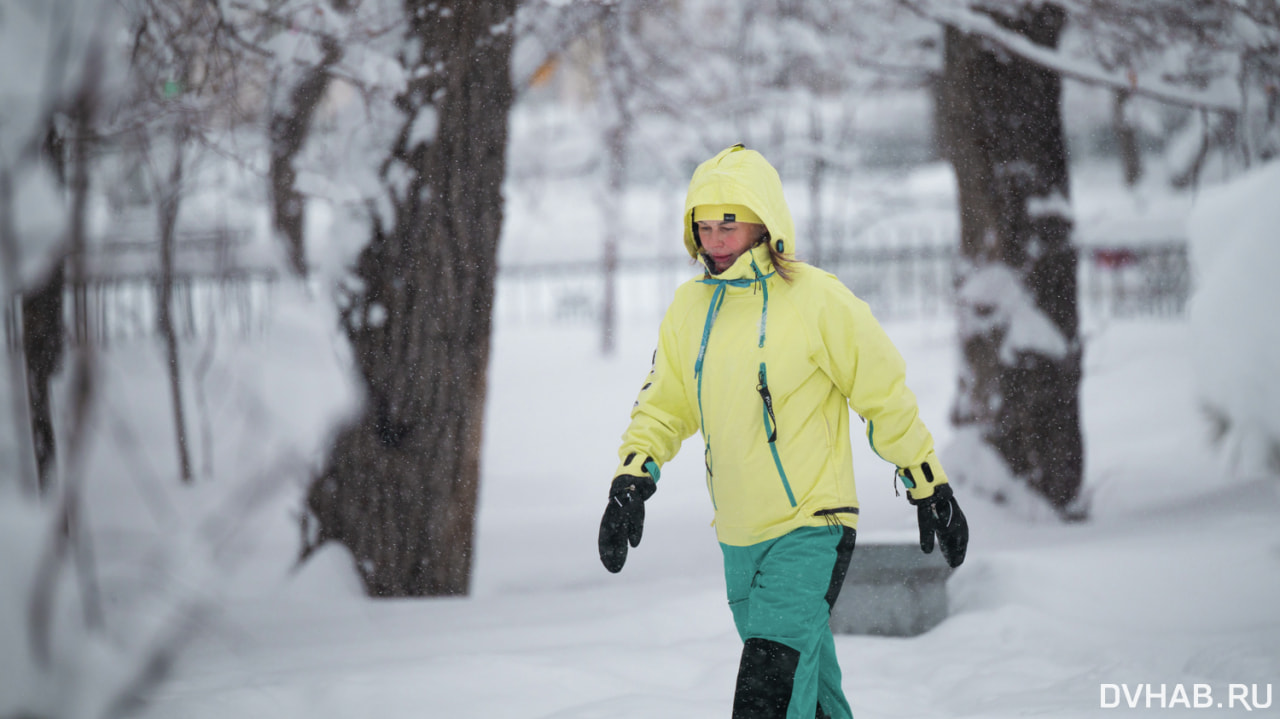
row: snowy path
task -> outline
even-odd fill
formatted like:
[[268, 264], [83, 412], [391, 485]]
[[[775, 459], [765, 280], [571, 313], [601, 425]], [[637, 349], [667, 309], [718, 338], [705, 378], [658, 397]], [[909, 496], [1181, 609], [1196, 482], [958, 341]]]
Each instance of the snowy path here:
[[[1273, 522], [1280, 505], [1273, 487], [1254, 484], [1227, 498], [1209, 498], [1198, 508], [1167, 509], [1130, 523], [1066, 528], [1021, 537], [1019, 549], [989, 549], [977, 534], [972, 560], [951, 582], [953, 616], [936, 630], [912, 640], [840, 636], [838, 643], [849, 694], [858, 717], [912, 717], [1097, 716], [1101, 683], [1210, 684], [1224, 697], [1228, 683], [1268, 683], [1280, 675], [1280, 618], [1275, 615], [1280, 553]], [[723, 603], [719, 578], [661, 579], [474, 599], [424, 602], [260, 602], [237, 607], [214, 643], [194, 654], [152, 716], [236, 717], [698, 717], [726, 715], [738, 644]], [[999, 522], [979, 511], [974, 520]]]
[[[724, 601], [718, 556], [696, 462], [683, 457], [670, 464], [650, 514], [644, 542], [618, 577], [606, 574], [595, 557], [594, 533], [616, 437], [648, 360], [647, 329], [624, 337], [618, 360], [599, 361], [588, 330], [508, 330], [496, 340], [473, 598], [460, 600], [366, 602], [340, 573], [341, 553], [325, 554], [282, 594], [236, 601], [218, 621], [208, 640], [189, 655], [149, 711], [150, 717], [335, 717], [616, 718], [728, 716], [739, 645]], [[1191, 398], [1185, 327], [1177, 323], [1109, 327], [1090, 345], [1085, 399], [1090, 475], [1099, 505], [1094, 521], [1077, 526], [1031, 525], [974, 500], [966, 504], [975, 531], [969, 561], [949, 582], [952, 616], [929, 634], [911, 639], [838, 637], [846, 688], [858, 719], [1126, 715], [1131, 709], [1100, 709], [1100, 684], [1212, 684], [1215, 700], [1226, 700], [1228, 683], [1274, 684], [1280, 675], [1280, 493], [1275, 485], [1216, 477]], [[948, 327], [889, 327], [903, 348], [928, 420], [942, 439], [952, 366], [944, 351]], [[858, 457], [866, 536], [910, 529], [912, 515], [888, 487], [888, 472]], [[1193, 710], [1197, 716], [1266, 715], [1225, 708]]]

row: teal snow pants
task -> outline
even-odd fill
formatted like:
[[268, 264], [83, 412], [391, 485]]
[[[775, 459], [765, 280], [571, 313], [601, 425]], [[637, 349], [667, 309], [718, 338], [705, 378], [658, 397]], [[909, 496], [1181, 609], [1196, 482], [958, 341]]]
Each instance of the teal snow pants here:
[[829, 616], [844, 579], [854, 547], [856, 531], [844, 526], [800, 528], [773, 540], [746, 547], [722, 545], [728, 600], [738, 632], [744, 642], [735, 695], [733, 719], [813, 719], [817, 717], [852, 719], [852, 712], [843, 692]]

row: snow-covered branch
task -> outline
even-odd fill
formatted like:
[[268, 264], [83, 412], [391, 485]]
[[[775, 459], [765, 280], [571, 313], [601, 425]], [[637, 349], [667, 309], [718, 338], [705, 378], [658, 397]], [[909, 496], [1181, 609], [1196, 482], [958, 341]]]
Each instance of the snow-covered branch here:
[[962, 32], [981, 36], [1011, 53], [1056, 72], [1067, 78], [1094, 85], [1113, 88], [1173, 105], [1232, 114], [1239, 112], [1241, 97], [1237, 87], [1221, 82], [1211, 90], [1198, 91], [1171, 84], [1160, 79], [1131, 72], [1105, 69], [1097, 63], [1071, 56], [1061, 50], [1038, 45], [1025, 36], [1002, 26], [985, 13], [949, 2], [934, 0], [897, 0], [923, 17], [945, 26], [953, 27]]

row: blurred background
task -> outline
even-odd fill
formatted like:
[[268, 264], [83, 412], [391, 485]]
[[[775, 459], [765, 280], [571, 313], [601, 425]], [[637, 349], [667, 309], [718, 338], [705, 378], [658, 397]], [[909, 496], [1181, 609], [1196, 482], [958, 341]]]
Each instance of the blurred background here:
[[[908, 360], [908, 378], [976, 529], [970, 563], [949, 584], [953, 616], [937, 631], [903, 644], [839, 643], [859, 716], [1005, 716], [1031, 711], [1091, 717], [1102, 681], [1256, 683], [1277, 673], [1280, 544], [1267, 513], [1280, 507], [1280, 329], [1275, 272], [1280, 266], [1280, 10], [1272, 0], [851, 0], [843, 3], [782, 0], [64, 0], [18, 3], [0, 13], [0, 252], [5, 358], [0, 407], [0, 717], [263, 716], [406, 716], [429, 701], [439, 716], [697, 716], [726, 713], [735, 655], [695, 449], [665, 468], [644, 547], [612, 585], [595, 563], [594, 534], [619, 438], [674, 289], [700, 272], [681, 245], [684, 190], [695, 166], [735, 142], [759, 151], [779, 170], [798, 234], [798, 259], [827, 269], [867, 301]], [[891, 490], [892, 468], [858, 447], [863, 541], [910, 541], [914, 515]], [[925, 651], [963, 666], [974, 652], [1009, 672], [1040, 646], [1052, 656], [1023, 678], [1045, 691], [1028, 694], [993, 675], [950, 674], [903, 706], [911, 689], [893, 669]], [[630, 612], [663, 629], [612, 636], [600, 618]], [[653, 670], [628, 684], [626, 661], [683, 666], [685, 682]], [[371, 603], [368, 598], [455, 597], [451, 601]]]

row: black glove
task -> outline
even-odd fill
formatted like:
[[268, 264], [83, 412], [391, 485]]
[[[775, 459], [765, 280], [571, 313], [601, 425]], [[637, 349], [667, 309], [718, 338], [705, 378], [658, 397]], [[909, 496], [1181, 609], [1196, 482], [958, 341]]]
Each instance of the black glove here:
[[633, 547], [638, 546], [642, 536], [645, 511], [644, 503], [656, 490], [656, 481], [648, 476], [620, 475], [613, 480], [609, 501], [601, 522], [598, 541], [599, 553], [602, 563], [609, 572], [616, 573], [622, 569], [628, 553], [628, 543]]
[[920, 545], [923, 552], [927, 554], [933, 552], [935, 532], [944, 558], [951, 567], [958, 567], [964, 562], [969, 536], [969, 530], [966, 518], [960, 509], [951, 487], [946, 483], [936, 488], [930, 497], [915, 502], [920, 533]]

